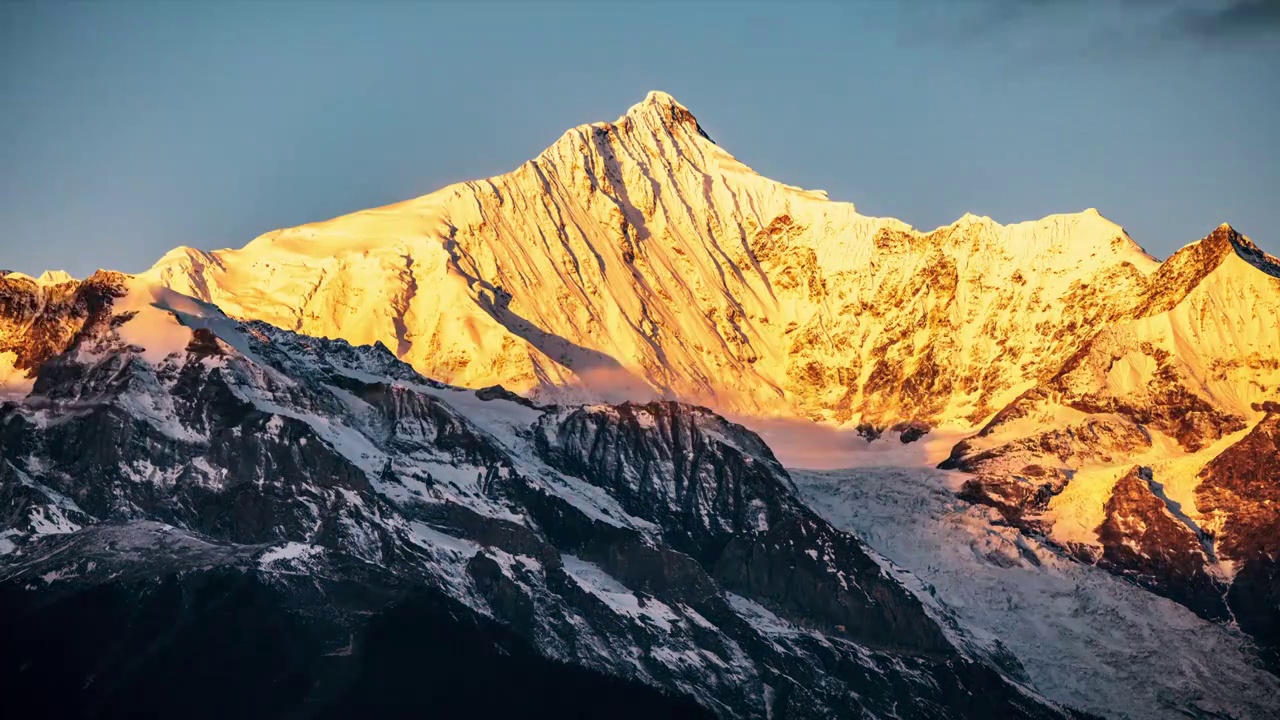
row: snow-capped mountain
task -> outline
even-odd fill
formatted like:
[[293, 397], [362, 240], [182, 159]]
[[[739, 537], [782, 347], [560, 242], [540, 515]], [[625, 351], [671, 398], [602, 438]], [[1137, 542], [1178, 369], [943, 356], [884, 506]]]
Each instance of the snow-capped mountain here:
[[[963, 496], [1000, 507], [1008, 520], [1216, 618], [1230, 619], [1230, 588], [1243, 555], [1215, 551], [1216, 533], [1232, 534], [1236, 500], [1252, 508], [1269, 492], [1269, 480], [1243, 498], [1201, 507], [1200, 480], [1210, 461], [1265, 422], [1267, 403], [1280, 402], [1280, 264], [1226, 225], [1160, 264], [1094, 210], [1008, 226], [968, 215], [949, 226], [923, 233], [895, 220], [861, 216], [848, 204], [760, 177], [715, 144], [688, 110], [666, 94], [653, 93], [615, 122], [575, 127], [535, 159], [506, 175], [445, 188], [423, 198], [265, 235], [238, 250], [175, 249], [145, 275], [154, 281], [219, 305], [235, 316], [258, 319], [303, 333], [382, 343], [425, 375], [474, 388], [498, 383], [528, 396], [550, 399], [682, 399], [745, 418], [786, 417], [862, 428], [871, 438], [892, 427], [908, 439], [932, 428], [974, 435], [957, 445], [947, 466], [975, 473]], [[1238, 620], [1275, 642], [1280, 591], [1270, 580], [1258, 621]], [[1146, 542], [1181, 547], [1161, 557], [1130, 547]]]
[[450, 712], [609, 716], [832, 717], [1067, 717], [1070, 712], [1033, 692], [1011, 655], [968, 637], [951, 618], [926, 606], [876, 561], [856, 537], [833, 527], [799, 501], [794, 482], [756, 435], [702, 408], [671, 402], [566, 407], [538, 405], [502, 389], [466, 390], [425, 379], [383, 347], [309, 338], [260, 322], [236, 323], [215, 307], [138, 278], [102, 271], [85, 280], [48, 285], [24, 278], [0, 277], [0, 327], [16, 368], [38, 366], [28, 395], [0, 404], [0, 633], [0, 677], [8, 702], [58, 715], [343, 716]]
[[[124, 607], [152, 597], [156, 613], [191, 613], [193, 596], [266, 608], [305, 652], [262, 693], [310, 708], [367, 709], [382, 681], [367, 672], [411, 651], [388, 620], [487, 647], [459, 664], [462, 675], [499, 661], [553, 687], [590, 686], [595, 707], [648, 716], [706, 711], [729, 717], [1033, 715], [1085, 711], [1120, 717], [1275, 715], [1274, 676], [1256, 668], [1241, 631], [1258, 644], [1270, 673], [1280, 672], [1280, 263], [1225, 224], [1160, 263], [1094, 210], [1006, 226], [971, 215], [929, 233], [757, 175], [714, 143], [685, 106], [656, 91], [615, 122], [577, 126], [511, 174], [448, 187], [421, 198], [261, 236], [239, 250], [175, 249], [140, 276], [0, 275], [0, 479], [0, 561], [13, 632], [54, 634], [98, 592]], [[891, 470], [790, 476], [759, 437], [714, 412], [758, 428], [810, 420], [853, 435]], [[69, 675], [41, 674], [39, 683], [85, 683], [123, 644], [168, 642], [158, 629], [131, 621], [139, 634], [104, 637]], [[435, 701], [504, 702], [441, 668], [458, 694]], [[274, 694], [286, 682], [323, 684], [332, 694]], [[112, 708], [132, 695], [110, 688], [89, 700]], [[110, 687], [135, 688], [142, 674], [111, 676]], [[1123, 646], [1107, 641], [1108, 623], [1125, 623]], [[561, 695], [547, 711], [575, 712], [578, 700]], [[1008, 598], [1003, 612], [976, 611], [994, 598]], [[1069, 672], [1097, 650], [1097, 669]], [[181, 636], [175, 648], [208, 640]]]
[[341, 337], [357, 343], [381, 342], [426, 376], [473, 388], [499, 384], [521, 393], [563, 395], [564, 387], [586, 387], [595, 397], [675, 397], [736, 414], [884, 424], [913, 420], [975, 427], [1072, 354], [1097, 327], [1134, 312], [1157, 265], [1116, 225], [1091, 211], [1009, 226], [970, 216], [928, 234], [899, 221], [859, 215], [852, 205], [760, 177], [709, 139], [689, 111], [669, 96], [654, 92], [615, 122], [574, 127], [536, 158], [504, 176], [455, 185], [418, 199], [265, 235], [239, 250], [202, 251], [178, 247], [146, 273], [157, 282], [222, 307], [226, 312], [316, 336]]

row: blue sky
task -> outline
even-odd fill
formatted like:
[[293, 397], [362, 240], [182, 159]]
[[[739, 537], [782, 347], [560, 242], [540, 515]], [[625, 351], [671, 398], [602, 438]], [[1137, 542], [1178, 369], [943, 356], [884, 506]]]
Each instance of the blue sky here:
[[651, 89], [665, 89], [690, 108], [719, 144], [764, 175], [854, 202], [864, 214], [897, 216], [923, 229], [949, 223], [967, 211], [1010, 222], [1095, 206], [1159, 258], [1227, 220], [1274, 254], [1280, 249], [1280, 5], [1270, 0], [1186, 0], [1177, 12], [1153, 0], [848, 0], [839, 3], [629, 2], [131, 2], [0, 4], [0, 167], [1, 267], [31, 272], [58, 266], [80, 276], [100, 267], [139, 272], [173, 246], [238, 247], [262, 232], [424, 194], [452, 182], [506, 172], [532, 157], [573, 124], [614, 119]]

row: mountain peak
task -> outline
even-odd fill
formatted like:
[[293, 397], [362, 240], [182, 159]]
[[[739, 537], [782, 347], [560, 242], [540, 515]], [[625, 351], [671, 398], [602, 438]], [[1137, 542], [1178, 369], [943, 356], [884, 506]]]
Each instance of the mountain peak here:
[[1216, 247], [1221, 246], [1225, 249], [1226, 244], [1235, 244], [1241, 237], [1237, 231], [1229, 224], [1224, 222], [1217, 226], [1202, 242], [1208, 242], [1212, 244]]
[[650, 90], [643, 100], [629, 108], [624, 117], [633, 117], [637, 115], [648, 115], [656, 113], [660, 115], [669, 115], [675, 112], [689, 113], [689, 109], [669, 94], [659, 90]]
[[1162, 263], [1152, 281], [1154, 292], [1139, 315], [1152, 315], [1171, 309], [1228, 260], [1235, 257], [1269, 276], [1280, 278], [1280, 261], [1261, 250], [1247, 237], [1239, 233], [1227, 223], [1222, 223], [1202, 239], [1184, 246]]
[[557, 159], [561, 161], [581, 155], [592, 141], [591, 139], [615, 134], [634, 138], [642, 144], [649, 145], [656, 141], [673, 140], [677, 149], [699, 136], [714, 143], [687, 107], [665, 92], [655, 90], [648, 92], [644, 99], [628, 108], [625, 113], [612, 122], [598, 121], [578, 125], [566, 131], [551, 145], [538, 156], [537, 160]]
[[668, 93], [658, 90], [651, 90], [642, 101], [634, 105], [618, 120], [618, 125], [630, 121], [652, 126], [656, 125], [672, 130], [683, 128], [691, 130], [710, 141], [710, 136], [704, 131], [691, 111]]
[[1164, 264], [1175, 264], [1191, 262], [1195, 265], [1204, 268], [1206, 272], [1221, 263], [1224, 259], [1233, 254], [1244, 255], [1262, 252], [1248, 238], [1240, 234], [1229, 223], [1222, 223], [1200, 240], [1187, 244], [1172, 255]]
[[1194, 245], [1204, 246], [1202, 252], [1217, 258], [1225, 258], [1233, 254], [1256, 268], [1269, 275], [1280, 277], [1280, 261], [1259, 248], [1251, 239], [1235, 230], [1230, 224], [1224, 222], [1218, 226], [1205, 238]]
[[1264, 273], [1280, 279], [1280, 259], [1270, 255], [1253, 243], [1251, 239], [1235, 231], [1230, 225], [1224, 223], [1216, 229], [1215, 233], [1223, 233], [1229, 238], [1231, 247], [1237, 256]]
[[685, 107], [680, 103], [671, 95], [660, 90], [650, 90], [647, 94], [642, 104], [651, 105]]

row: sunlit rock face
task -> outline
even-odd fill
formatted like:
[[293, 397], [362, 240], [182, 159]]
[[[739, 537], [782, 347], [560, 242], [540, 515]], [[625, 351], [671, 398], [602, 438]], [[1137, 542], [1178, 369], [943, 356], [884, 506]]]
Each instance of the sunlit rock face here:
[[1182, 603], [1205, 618], [1237, 623], [1261, 643], [1273, 663], [1277, 639], [1275, 620], [1280, 614], [1272, 539], [1280, 536], [1280, 517], [1265, 508], [1280, 476], [1280, 458], [1271, 446], [1280, 387], [1280, 264], [1226, 225], [1176, 253], [1154, 272], [1149, 290], [1132, 316], [1101, 327], [1058, 369], [1001, 410], [977, 433], [957, 444], [942, 467], [970, 472], [960, 496], [996, 508], [1007, 523], [1047, 538], [1071, 554]]
[[1280, 403], [1272, 403], [1265, 407], [1270, 412], [1246, 436], [1209, 462], [1199, 473], [1200, 483], [1196, 490], [1196, 504], [1207, 519], [1205, 524], [1217, 537], [1217, 554], [1236, 571], [1227, 596], [1239, 626], [1262, 641], [1272, 667], [1280, 669], [1280, 510]]
[[16, 273], [0, 273], [0, 398], [23, 395], [31, 389], [35, 372], [42, 363], [64, 350], [84, 327], [101, 321], [110, 314], [113, 299], [124, 293], [125, 275], [101, 271], [81, 282], [66, 277], [64, 273], [47, 273], [36, 279]]
[[426, 375], [469, 387], [501, 385], [521, 393], [618, 399], [678, 398], [746, 416], [785, 416], [885, 427], [900, 422], [976, 426], [1077, 350], [1101, 325], [1132, 314], [1143, 301], [1155, 263], [1117, 226], [1092, 211], [1008, 226], [971, 216], [926, 234], [894, 220], [861, 216], [848, 204], [760, 177], [709, 139], [688, 110], [666, 94], [653, 93], [615, 122], [575, 127], [532, 161], [503, 176], [452, 186], [422, 198], [262, 236], [242, 249], [207, 253], [179, 247], [148, 273], [159, 282], [219, 305], [232, 315], [258, 319], [308, 334], [382, 343]]
[[1229, 618], [1223, 590], [1206, 568], [1213, 557], [1207, 550], [1205, 533], [1164, 497], [1162, 486], [1156, 483], [1149, 468], [1135, 467], [1117, 481], [1104, 508], [1107, 517], [1097, 531], [1103, 550], [1097, 562], [1100, 566], [1151, 587], [1160, 594], [1174, 598], [1208, 619], [1225, 620]]

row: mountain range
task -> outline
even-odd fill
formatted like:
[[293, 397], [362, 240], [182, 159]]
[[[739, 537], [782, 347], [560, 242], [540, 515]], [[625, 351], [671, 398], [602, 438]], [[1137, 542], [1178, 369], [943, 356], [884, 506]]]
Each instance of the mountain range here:
[[[1272, 716], [1280, 702], [1280, 263], [1225, 224], [1160, 263], [1096, 210], [1005, 226], [975, 215], [926, 233], [756, 174], [716, 145], [685, 106], [655, 91], [614, 122], [577, 126], [516, 171], [320, 223], [270, 232], [235, 250], [174, 249], [143, 274], [0, 276], [0, 573], [6, 632], [17, 639], [0, 657], [12, 696], [58, 705], [56, 714], [406, 715], [428, 710], [743, 717]], [[819, 476], [785, 468], [792, 440], [767, 443], [777, 422], [897, 468]], [[1086, 597], [1087, 629], [1063, 624], [1053, 607], [1010, 609], [1013, 625], [991, 626], [965, 606], [977, 584], [989, 581], [985, 597]], [[1107, 672], [1074, 684], [1025, 638], [1047, 621], [1063, 654], [1090, 652]], [[1106, 633], [1138, 607], [1158, 609], [1133, 647], [1102, 652]], [[950, 538], [927, 553], [864, 519], [872, 517]], [[1179, 659], [1141, 672], [1130, 668], [1157, 651]], [[1029, 592], [1070, 575], [1069, 590]], [[179, 669], [198, 655], [201, 672]]]

